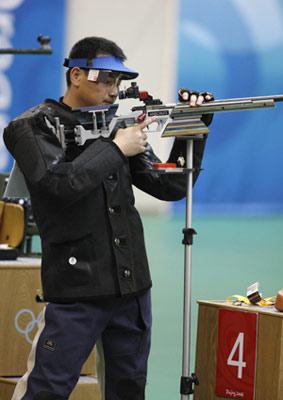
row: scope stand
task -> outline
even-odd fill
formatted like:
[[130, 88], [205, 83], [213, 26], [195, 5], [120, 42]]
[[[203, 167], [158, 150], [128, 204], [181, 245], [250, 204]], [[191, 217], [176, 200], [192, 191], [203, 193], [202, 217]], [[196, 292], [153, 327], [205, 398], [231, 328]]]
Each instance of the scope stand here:
[[194, 391], [192, 386], [200, 384], [195, 374], [190, 374], [190, 368], [191, 324], [191, 283], [192, 261], [192, 253], [193, 235], [197, 233], [192, 227], [192, 200], [193, 178], [193, 146], [194, 138], [188, 138], [187, 141], [186, 157], [187, 161], [186, 203], [186, 225], [183, 231], [184, 236], [182, 242], [185, 246], [184, 263], [184, 289], [183, 312], [183, 341], [182, 364], [182, 375], [180, 385], [181, 400], [187, 400]]

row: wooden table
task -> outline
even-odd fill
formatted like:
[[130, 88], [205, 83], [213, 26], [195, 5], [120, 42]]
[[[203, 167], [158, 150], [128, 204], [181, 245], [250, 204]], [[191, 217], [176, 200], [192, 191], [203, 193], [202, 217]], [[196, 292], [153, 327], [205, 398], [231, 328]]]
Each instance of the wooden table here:
[[[0, 376], [20, 376], [24, 374], [26, 370], [26, 363], [31, 347], [31, 342], [37, 330], [37, 321], [41, 311], [46, 304], [40, 303], [35, 300], [36, 295], [41, 293], [40, 272], [40, 268], [41, 262], [40, 258], [18, 258], [17, 260], [9, 261], [0, 261], [0, 361]], [[87, 374], [96, 375], [94, 350], [83, 367], [82, 374]]]
[[243, 311], [257, 315], [256, 361], [255, 363], [254, 400], [283, 400], [283, 313], [278, 312], [274, 307], [242, 306], [236, 306], [224, 301], [199, 301], [198, 326], [196, 357], [196, 373], [201, 385], [195, 387], [194, 400], [220, 400], [225, 398], [215, 396], [217, 350], [221, 343], [218, 343], [218, 326], [219, 310], [228, 309], [234, 312]]

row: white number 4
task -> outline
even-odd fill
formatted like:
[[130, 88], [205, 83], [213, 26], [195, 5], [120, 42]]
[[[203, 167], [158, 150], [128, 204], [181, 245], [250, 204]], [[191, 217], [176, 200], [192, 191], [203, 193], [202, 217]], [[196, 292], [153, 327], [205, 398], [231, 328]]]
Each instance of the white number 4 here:
[[[246, 362], [243, 361], [244, 345], [244, 333], [240, 332], [235, 342], [227, 360], [227, 365], [234, 366], [238, 367], [238, 371], [237, 374], [238, 379], [242, 379], [243, 372], [243, 368], [247, 367], [246, 366]], [[234, 360], [233, 358], [238, 348], [239, 348], [238, 359], [239, 360]]]

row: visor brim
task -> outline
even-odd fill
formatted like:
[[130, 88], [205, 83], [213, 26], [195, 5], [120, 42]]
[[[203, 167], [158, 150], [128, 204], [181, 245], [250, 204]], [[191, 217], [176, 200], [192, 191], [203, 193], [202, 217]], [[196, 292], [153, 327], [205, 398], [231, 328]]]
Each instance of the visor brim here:
[[115, 57], [111, 56], [104, 56], [102, 57], [97, 57], [93, 59], [75, 58], [77, 59], [65, 59], [64, 66], [70, 68], [76, 67], [88, 69], [111, 70], [120, 73], [123, 80], [129, 80], [134, 79], [138, 77], [138, 72], [128, 67], [119, 59]]

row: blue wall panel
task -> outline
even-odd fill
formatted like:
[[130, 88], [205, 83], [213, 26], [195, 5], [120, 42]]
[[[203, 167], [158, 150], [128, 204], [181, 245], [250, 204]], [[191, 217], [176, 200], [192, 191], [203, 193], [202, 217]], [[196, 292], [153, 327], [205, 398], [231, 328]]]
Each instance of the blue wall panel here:
[[[52, 55], [0, 55], [0, 132], [6, 126], [9, 120], [26, 109], [35, 105], [47, 97], [59, 97], [62, 84], [62, 65], [64, 46], [65, 18], [65, 0], [19, 0], [0, 0], [0, 48], [38, 48], [37, 36], [43, 34], [51, 37]], [[1, 140], [0, 145], [0, 171], [9, 171], [13, 161], [8, 155]]]
[[[195, 1], [181, 0], [179, 42], [178, 85], [200, 90], [211, 90], [217, 98], [242, 97], [283, 93], [283, 3], [278, 0], [254, 0], [250, 2], [242, 0], [201, 0]], [[222, 114], [216, 115], [210, 133], [203, 165], [204, 169], [195, 188], [194, 196], [195, 210], [202, 212], [215, 212], [274, 213], [283, 211], [283, 136], [282, 132], [283, 112], [283, 103], [278, 103], [278, 108], [272, 109]], [[174, 207], [175, 213], [183, 209], [183, 203], [177, 203]]]

